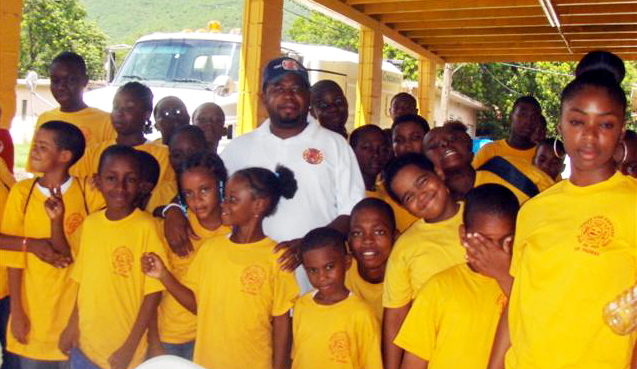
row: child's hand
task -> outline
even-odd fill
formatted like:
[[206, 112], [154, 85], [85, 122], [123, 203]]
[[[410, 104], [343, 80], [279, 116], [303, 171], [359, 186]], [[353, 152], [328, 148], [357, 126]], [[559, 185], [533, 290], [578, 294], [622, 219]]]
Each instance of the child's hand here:
[[69, 355], [70, 350], [73, 348], [78, 347], [79, 339], [79, 330], [77, 325], [72, 324], [68, 324], [61, 334], [59, 340], [58, 347], [61, 351], [67, 355]]
[[66, 256], [62, 255], [54, 250], [49, 240], [43, 239], [29, 239], [27, 245], [27, 250], [32, 253], [37, 257], [44, 262], [49, 264], [57, 268], [64, 268], [70, 265], [73, 261], [71, 257]]
[[504, 241], [503, 247], [501, 247], [489, 239], [478, 233], [468, 233], [462, 240], [463, 245], [467, 251], [467, 261], [481, 274], [497, 279], [508, 277], [511, 261], [511, 248], [513, 237], [507, 237]]
[[165, 266], [163, 262], [160, 257], [156, 254], [151, 252], [152, 253], [144, 253], [141, 260], [142, 271], [147, 275], [151, 277], [159, 279], [163, 279], [166, 275], [167, 271]]
[[22, 308], [11, 309], [11, 332], [18, 342], [24, 345], [28, 344], [28, 337], [30, 330], [30, 321], [28, 317]]
[[51, 195], [45, 202], [45, 209], [47, 214], [51, 220], [59, 220], [63, 219], [65, 210], [60, 187], [55, 188], [51, 188], [50, 191]]
[[274, 249], [275, 254], [281, 250], [284, 250], [283, 254], [279, 257], [278, 261], [282, 270], [293, 271], [302, 263], [298, 258], [298, 251], [301, 243], [301, 239], [294, 239], [289, 241], [285, 241], [277, 244]]
[[200, 238], [194, 231], [182, 211], [176, 208], [171, 208], [166, 211], [164, 226], [164, 231], [165, 237], [168, 242], [171, 249], [174, 253], [183, 258], [188, 256], [188, 255], [195, 250], [190, 239], [199, 240]]
[[136, 347], [127, 343], [126, 343], [112, 354], [108, 360], [110, 365], [111, 369], [126, 369], [129, 365], [131, 361], [135, 351]]

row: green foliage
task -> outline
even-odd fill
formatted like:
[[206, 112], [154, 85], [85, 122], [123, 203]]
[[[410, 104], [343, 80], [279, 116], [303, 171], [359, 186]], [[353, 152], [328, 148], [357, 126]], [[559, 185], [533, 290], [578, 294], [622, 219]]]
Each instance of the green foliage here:
[[[548, 122], [548, 135], [555, 136], [560, 114], [560, 96], [562, 89], [572, 80], [576, 62], [536, 62], [511, 64], [505, 63], [479, 64], [464, 64], [453, 76], [453, 89], [471, 97], [485, 104], [489, 109], [484, 112], [480, 112], [478, 116], [478, 129], [483, 132], [487, 132], [493, 138], [502, 138], [508, 136], [509, 126], [508, 117], [515, 99], [523, 95], [531, 95], [537, 98], [542, 106], [543, 113]], [[626, 62], [627, 73], [623, 83], [624, 89], [630, 97], [631, 86], [637, 84], [637, 62]], [[516, 66], [520, 66], [534, 69], [527, 69]]]
[[[301, 43], [333, 46], [353, 52], [358, 52], [359, 42], [359, 30], [315, 11], [312, 11], [308, 17], [299, 17], [294, 20], [287, 34], [293, 41]], [[418, 68], [417, 60], [396, 48], [389, 45], [384, 45], [383, 50], [383, 58], [403, 62], [398, 66], [402, 71], [405, 79], [415, 80], [417, 76]]]
[[51, 60], [59, 53], [65, 51], [73, 51], [85, 57], [90, 78], [101, 77], [103, 69], [103, 54], [106, 36], [94, 23], [87, 20], [85, 8], [76, 0], [25, 0], [21, 28], [21, 47], [19, 71], [19, 76], [24, 76], [28, 70], [33, 70], [42, 76], [48, 76], [48, 66]]

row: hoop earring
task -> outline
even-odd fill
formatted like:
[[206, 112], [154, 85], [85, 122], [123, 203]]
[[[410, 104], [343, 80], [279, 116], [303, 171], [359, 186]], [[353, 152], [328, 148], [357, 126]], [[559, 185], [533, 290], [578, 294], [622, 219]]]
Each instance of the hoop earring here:
[[622, 141], [623, 151], [624, 151], [622, 160], [620, 164], [624, 164], [627, 158], [627, 154], [628, 150], [626, 142], [623, 139]]
[[558, 154], [557, 147], [558, 138], [554, 138], [553, 147], [553, 151], [554, 155], [558, 158], [561, 158], [562, 156]]

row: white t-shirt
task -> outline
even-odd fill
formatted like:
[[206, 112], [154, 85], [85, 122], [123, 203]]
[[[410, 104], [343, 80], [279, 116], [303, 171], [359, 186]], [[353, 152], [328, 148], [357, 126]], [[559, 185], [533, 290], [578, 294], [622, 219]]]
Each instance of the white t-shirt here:
[[270, 123], [269, 119], [254, 131], [233, 139], [221, 154], [229, 174], [246, 167], [263, 167], [274, 171], [278, 163], [285, 166], [294, 172], [299, 188], [292, 199], [281, 198], [276, 213], [264, 219], [264, 233], [276, 241], [280, 242], [302, 237], [312, 229], [327, 225], [339, 215], [349, 215], [353, 206], [365, 196], [364, 182], [354, 153], [343, 137], [322, 127], [309, 116], [308, 125], [300, 134], [286, 139], [281, 139], [270, 132]]

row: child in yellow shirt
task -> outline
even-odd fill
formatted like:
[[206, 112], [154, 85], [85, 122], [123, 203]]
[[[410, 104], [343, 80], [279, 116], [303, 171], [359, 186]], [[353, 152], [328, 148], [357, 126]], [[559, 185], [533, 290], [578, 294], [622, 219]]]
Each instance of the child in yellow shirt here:
[[240, 170], [231, 176], [225, 187], [221, 213], [223, 225], [232, 226], [232, 234], [212, 238], [205, 242], [190, 265], [183, 284], [169, 272], [159, 258], [151, 253], [145, 255], [143, 262], [144, 271], [149, 275], [159, 279], [173, 296], [187, 309], [197, 316], [197, 328], [193, 358], [195, 363], [210, 369], [280, 369], [288, 367], [290, 354], [290, 311], [299, 292], [294, 274], [280, 269], [277, 259], [282, 254], [271, 252], [277, 243], [263, 233], [262, 223], [264, 218], [274, 213], [281, 197], [291, 198], [297, 190], [294, 174], [288, 169], [279, 165], [274, 173], [266, 169], [253, 167]]
[[95, 182], [106, 202], [106, 209], [92, 214], [86, 219], [78, 235], [80, 248], [71, 277], [77, 284], [78, 289], [74, 312], [59, 339], [59, 347], [65, 352], [70, 352], [72, 367], [111, 369], [134, 368], [142, 362], [146, 354], [147, 342], [144, 337], [161, 297], [162, 285], [152, 278], [147, 278], [141, 270], [140, 260], [143, 253], [153, 252], [165, 259], [165, 252], [155, 219], [151, 215], [136, 208], [140, 185], [141, 163], [137, 150], [127, 146], [115, 145], [105, 150], [101, 157]]
[[175, 175], [169, 164], [169, 156], [168, 149], [165, 145], [148, 141], [143, 135], [152, 131], [150, 119], [153, 107], [153, 97], [151, 89], [138, 82], [130, 82], [118, 88], [113, 100], [113, 109], [111, 113], [112, 124], [117, 134], [116, 138], [89, 146], [85, 155], [78, 163], [71, 168], [71, 174], [80, 177], [92, 177], [97, 171], [102, 152], [112, 145], [123, 145], [133, 147], [138, 150], [145, 151], [153, 155], [160, 165], [161, 171], [159, 180], [160, 184], [166, 181], [174, 181]]
[[535, 97], [529, 95], [520, 97], [515, 101], [509, 117], [511, 126], [509, 136], [505, 139], [494, 141], [483, 146], [476, 154], [473, 162], [474, 168], [478, 169], [490, 159], [496, 156], [506, 157], [513, 157], [521, 159], [527, 164], [531, 164], [537, 148], [535, 143], [533, 137], [540, 123], [542, 115], [540, 104]]
[[392, 135], [392, 142], [394, 154], [397, 157], [409, 153], [422, 153], [422, 143], [423, 139], [430, 129], [429, 124], [424, 118], [415, 113], [402, 115], [394, 118], [391, 129]]
[[456, 203], [441, 178], [436, 174], [433, 163], [421, 154], [410, 153], [393, 159], [384, 170], [384, 180], [390, 196], [415, 216], [420, 218], [398, 238], [388, 259], [383, 290], [383, 305], [385, 309], [383, 323], [383, 340], [385, 369], [398, 369], [403, 351], [392, 343], [409, 309], [411, 302], [422, 285], [433, 275], [449, 267], [465, 262], [465, 251], [461, 245], [457, 228], [461, 225], [462, 203]]
[[350, 292], [344, 285], [346, 271], [351, 265], [351, 257], [347, 253], [344, 239], [338, 231], [327, 227], [313, 229], [303, 238], [299, 250], [299, 256], [311, 284], [316, 290], [306, 294], [295, 304], [293, 322], [293, 336], [292, 369], [330, 368], [337, 369], [379, 369], [383, 368], [380, 349], [380, 326], [371, 307], [358, 296]]
[[[500, 315], [506, 303], [505, 293], [497, 280], [481, 272], [491, 265], [469, 263], [459, 264], [437, 274], [428, 280], [418, 294], [395, 340], [396, 344], [405, 350], [401, 369], [453, 369], [457, 368], [470, 369], [484, 369], [487, 365]], [[489, 249], [510, 249], [515, 228], [515, 220], [519, 207], [517, 199], [511, 191], [501, 185], [493, 184], [485, 184], [470, 190], [467, 195], [460, 232], [465, 243], [478, 239], [487, 244]]]
[[397, 228], [401, 233], [418, 219], [412, 215], [404, 208], [391, 199], [388, 194], [379, 178], [381, 172], [386, 165], [389, 157], [387, 153], [391, 150], [391, 146], [387, 139], [387, 136], [383, 130], [375, 125], [364, 125], [354, 130], [351, 135], [350, 140], [350, 144], [356, 156], [366, 188], [366, 196], [378, 198], [387, 202], [392, 208], [395, 215]]
[[193, 113], [192, 118], [192, 125], [199, 127], [204, 133], [207, 142], [212, 152], [217, 153], [219, 143], [223, 136], [228, 135], [228, 127], [225, 126], [225, 115], [220, 106], [212, 102], [206, 102], [197, 107]]
[[[36, 124], [35, 133], [44, 122], [56, 120], [70, 123], [78, 127], [82, 131], [87, 148], [94, 144], [115, 139], [116, 134], [112, 126], [109, 113], [86, 105], [83, 99], [83, 93], [89, 80], [84, 59], [79, 55], [73, 52], [66, 51], [59, 54], [52, 61], [49, 69], [51, 93], [60, 106], [54, 109], [40, 114]], [[26, 170], [35, 171], [28, 162]], [[33, 140], [29, 149], [33, 149]]]
[[[29, 161], [36, 172], [43, 173], [42, 177], [22, 181], [12, 187], [5, 209], [1, 230], [5, 234], [28, 238], [50, 238], [56, 252], [68, 258], [77, 251], [77, 244], [68, 245], [66, 238], [72, 236], [88, 214], [97, 207], [84, 183], [68, 175], [69, 167], [79, 159], [84, 151], [84, 138], [80, 129], [71, 124], [52, 120], [42, 125], [36, 133], [33, 148], [30, 154]], [[12, 252], [3, 254], [3, 259], [9, 263], [9, 281], [11, 300], [10, 334], [8, 338], [8, 349], [21, 357], [21, 363], [27, 366], [48, 367], [62, 367], [68, 358], [57, 348], [57, 340], [73, 308], [74, 292], [69, 277], [69, 268], [58, 269], [33, 255]]]
[[620, 85], [606, 69], [600, 69], [581, 74], [564, 89], [561, 96], [561, 116], [558, 128], [571, 161], [571, 175], [529, 201], [521, 209], [518, 218], [510, 272], [515, 279], [508, 309], [508, 319], [502, 319], [492, 356], [491, 368], [524, 369], [628, 368], [634, 362], [636, 334], [619, 336], [604, 323], [602, 313], [604, 305], [636, 283], [637, 267], [637, 181], [616, 171], [616, 163], [613, 158], [626, 128], [625, 116], [626, 96]]
[[[227, 179], [227, 173], [223, 163], [216, 153], [196, 153], [184, 159], [177, 171], [182, 196], [188, 207], [188, 220], [199, 240], [193, 240], [194, 251], [185, 257], [181, 257], [167, 248], [167, 252], [173, 275], [183, 284], [187, 271], [202, 246], [208, 239], [229, 234], [232, 229], [222, 224], [221, 213], [221, 192]], [[169, 293], [164, 293], [159, 308], [158, 316], [159, 336], [162, 346], [166, 353], [192, 360], [197, 327], [196, 322], [197, 317], [185, 308]], [[172, 139], [176, 138], [176, 132]]]
[[382, 200], [375, 198], [365, 198], [353, 207], [350, 218], [350, 228], [348, 243], [354, 259], [353, 265], [347, 271], [345, 279], [345, 287], [360, 297], [372, 307], [379, 322], [382, 322], [383, 309], [382, 302], [383, 283], [385, 275], [386, 265], [394, 242], [398, 236], [393, 212], [391, 206]]
[[[184, 162], [187, 158], [195, 154], [208, 151], [209, 147], [203, 131], [199, 127], [191, 125], [187, 125], [177, 129], [173, 132], [169, 141], [169, 156], [171, 168], [177, 173]], [[178, 195], [177, 179], [170, 181], [164, 181], [152, 194], [148, 204], [148, 211], [156, 216], [160, 216], [165, 204], [173, 203]], [[178, 198], [178, 202], [184, 204], [184, 199]]]
[[533, 165], [539, 168], [556, 182], [561, 180], [561, 174], [565, 167], [564, 162], [566, 155], [563, 144], [559, 139], [553, 138], [550, 138], [543, 140], [538, 143], [536, 153], [533, 159]]

